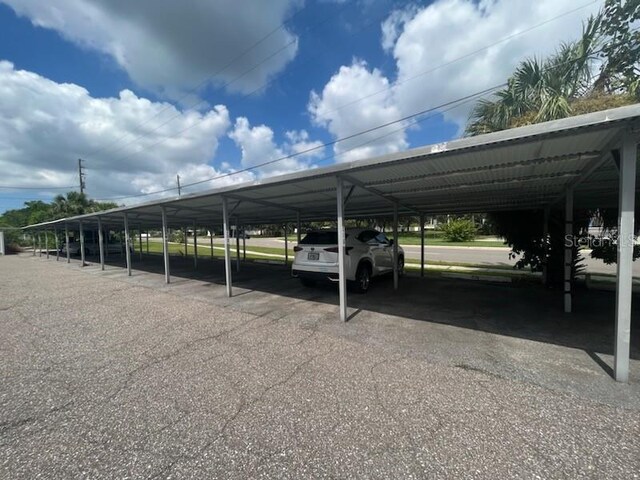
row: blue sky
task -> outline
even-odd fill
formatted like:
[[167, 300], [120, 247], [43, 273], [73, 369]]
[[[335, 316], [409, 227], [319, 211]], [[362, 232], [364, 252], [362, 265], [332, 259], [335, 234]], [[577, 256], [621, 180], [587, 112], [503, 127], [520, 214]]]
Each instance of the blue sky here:
[[[109, 1], [76, 1], [0, 0], [0, 166], [5, 174], [0, 188], [0, 211], [20, 207], [26, 199], [48, 199], [77, 182], [76, 158], [83, 157], [87, 170], [87, 190], [90, 197], [129, 203], [177, 193], [144, 194], [174, 187], [177, 173], [185, 184], [202, 181], [190, 191], [373, 156], [459, 137], [472, 104], [467, 103], [450, 110], [433, 112], [416, 127], [402, 123], [323, 148], [324, 144], [476, 92], [504, 81], [517, 62], [528, 56], [550, 54], [560, 42], [578, 37], [582, 21], [601, 6], [602, 1], [440, 0], [433, 2], [401, 2], [386, 0], [298, 0], [193, 2], [188, 9], [171, 0]], [[309, 150], [305, 153], [262, 167], [256, 165]], [[202, 182], [240, 170], [237, 174]]]

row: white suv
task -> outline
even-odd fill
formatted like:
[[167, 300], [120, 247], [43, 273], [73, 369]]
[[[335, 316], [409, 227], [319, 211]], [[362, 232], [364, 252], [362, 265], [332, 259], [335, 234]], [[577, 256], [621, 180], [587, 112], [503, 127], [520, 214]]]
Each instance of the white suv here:
[[[393, 272], [394, 259], [393, 252], [393, 240], [389, 240], [384, 233], [371, 229], [348, 229], [346, 233], [345, 246], [346, 253], [345, 260], [346, 279], [352, 283], [357, 291], [364, 293], [368, 290], [371, 278], [383, 274]], [[312, 286], [319, 280], [328, 280], [334, 282], [339, 281], [338, 264], [338, 245], [337, 230], [316, 230], [308, 232], [298, 245], [294, 247], [295, 256], [292, 268], [292, 275], [299, 278], [304, 285]], [[404, 271], [404, 250], [398, 245], [398, 271], [401, 276]]]

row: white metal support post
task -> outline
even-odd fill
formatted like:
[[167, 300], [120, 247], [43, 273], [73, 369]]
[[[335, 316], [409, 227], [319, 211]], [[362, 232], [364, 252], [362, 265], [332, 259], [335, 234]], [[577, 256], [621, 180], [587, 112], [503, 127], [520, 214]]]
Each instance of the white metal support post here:
[[54, 238], [56, 254], [56, 261], [59, 261], [60, 252], [59, 243], [58, 230], [56, 229], [58, 228], [54, 229]]
[[81, 261], [81, 265], [82, 267], [86, 266], [85, 259], [85, 246], [84, 231], [82, 221], [79, 221], [79, 233], [80, 241]]
[[49, 259], [49, 249], [48, 236], [48, 232], [49, 231], [45, 230], [45, 245], [46, 259]]
[[242, 257], [243, 261], [246, 261], [246, 232], [245, 227], [246, 226], [242, 225], [242, 233], [243, 233], [242, 237], [242, 241], [243, 255]]
[[149, 231], [147, 228], [146, 233], [146, 253], [149, 254]]
[[127, 272], [128, 276], [132, 276], [131, 261], [131, 250], [130, 248], [131, 242], [128, 219], [128, 214], [124, 212], [124, 220], [125, 242], [125, 253]]
[[68, 225], [65, 224], [65, 239], [66, 255], [67, 263], [70, 263], [70, 252], [69, 247], [70, 239], [69, 234]]
[[167, 222], [166, 209], [163, 205], [161, 213], [162, 219], [162, 233], [163, 251], [163, 255], [165, 275], [165, 283], [170, 284], [170, 263], [169, 259], [168, 238], [168, 229]]
[[565, 227], [564, 250], [564, 313], [571, 313], [572, 309], [572, 279], [573, 247], [573, 189], [569, 188], [566, 193], [565, 214]]
[[225, 277], [227, 297], [232, 297], [232, 283], [231, 260], [230, 255], [229, 232], [228, 203], [228, 199], [225, 197], [222, 198], [223, 216], [223, 228], [224, 244], [225, 266]]
[[631, 308], [632, 298], [632, 268], [634, 243], [634, 226], [636, 175], [637, 163], [637, 140], [629, 134], [623, 141], [620, 165], [619, 190], [619, 205], [617, 259], [616, 314], [616, 332], [614, 354], [614, 372], [615, 380], [621, 382], [628, 382], [629, 376], [630, 350]]
[[286, 222], [284, 225], [284, 229], [285, 249], [285, 266], [289, 265], [288, 264], [288, 225]]
[[42, 233], [38, 232], [38, 256], [41, 257], [42, 257], [42, 247], [41, 234]]
[[142, 234], [142, 229], [140, 225], [138, 231], [139, 249], [139, 253], [140, 261], [142, 262], [143, 257], [143, 253]]
[[236, 247], [236, 271], [240, 273], [240, 242], [239, 221], [237, 217], [236, 217], [235, 221], [235, 225]]
[[424, 277], [425, 269], [425, 223], [424, 216], [425, 215], [421, 214], [419, 220], [420, 224], [421, 240], [421, 266], [420, 271], [421, 277]]
[[184, 232], [184, 245], [185, 249], [184, 253], [185, 259], [186, 261], [188, 254], [188, 230], [186, 226], [185, 226], [183, 230]]
[[4, 255], [6, 254], [5, 247], [5, 242], [4, 231], [0, 230], [0, 255]]
[[398, 263], [398, 204], [396, 203], [394, 204], [393, 225], [393, 234], [394, 238], [393, 247], [393, 276], [394, 290], [398, 289], [399, 278]]
[[194, 269], [197, 269], [198, 265], [198, 260], [197, 239], [197, 230], [196, 222], [194, 222], [194, 231], [193, 235], [194, 247]]
[[213, 237], [214, 231], [213, 227], [210, 231], [210, 236], [209, 234], [210, 240], [210, 257], [212, 261], [214, 258], [214, 254]]
[[36, 237], [32, 230], [31, 235], [33, 242], [33, 256], [37, 255], [36, 254], [37, 244]]
[[346, 322], [348, 318], [347, 315], [347, 286], [346, 279], [345, 256], [345, 240], [344, 217], [343, 178], [337, 177], [337, 219], [338, 255], [339, 287], [340, 317], [341, 321]]
[[103, 272], [105, 268], [104, 235], [102, 226], [102, 222], [100, 217], [97, 218], [98, 224], [98, 229], [99, 251], [99, 255], [100, 261], [101, 269]]

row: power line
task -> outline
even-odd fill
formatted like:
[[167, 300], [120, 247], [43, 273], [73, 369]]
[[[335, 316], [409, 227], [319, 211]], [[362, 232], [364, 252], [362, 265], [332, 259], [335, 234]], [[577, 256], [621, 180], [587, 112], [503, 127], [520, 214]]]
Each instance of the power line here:
[[[375, 126], [365, 130], [343, 137], [300, 151], [242, 169], [191, 183], [181, 185], [181, 188], [193, 186], [224, 178], [253, 170], [279, 162], [308, 154], [313, 152], [336, 144], [395, 124], [404, 122], [409, 119], [421, 116], [427, 113], [445, 108], [461, 102], [465, 102], [475, 98], [492, 92], [507, 85], [507, 82], [474, 93], [421, 111], [381, 125]], [[176, 186], [164, 189], [133, 195], [108, 198], [103, 200], [115, 200], [141, 197], [176, 190]], [[387, 135], [386, 134], [365, 143], [370, 143]]]
[[21, 190], [52, 190], [71, 189], [75, 189], [78, 185], [56, 187], [48, 186], [36, 187], [18, 186], [0, 185], [0, 189]]
[[[388, 87], [368, 95], [354, 100], [334, 109], [330, 113], [354, 104], [366, 99], [384, 92], [398, 85], [431, 73], [462, 60], [466, 59], [494, 46], [522, 35], [538, 28], [558, 19], [599, 2], [603, 0], [595, 0], [581, 6], [558, 15], [526, 29], [503, 38], [498, 41], [445, 63], [406, 79], [396, 82]], [[207, 120], [203, 118], [195, 122], [180, 130], [173, 135], [159, 140], [146, 147], [146, 149], [133, 152], [119, 158], [122, 161], [130, 158], [180, 135]], [[131, 141], [126, 143], [114, 151], [119, 151], [139, 139], [157, 130], [179, 116], [181, 114], [176, 114], [165, 122], [153, 129], [140, 135]], [[249, 94], [249, 96], [263, 89], [264, 85]]]
[[[442, 111], [442, 109], [454, 105], [465, 103], [474, 99], [488, 94], [497, 90], [508, 86], [508, 82], [504, 82], [486, 89], [444, 103], [403, 117], [338, 139], [265, 162], [242, 169], [195, 182], [182, 185], [182, 188], [193, 186], [224, 178], [243, 173], [289, 159], [304, 155], [336, 144], [398, 123], [402, 124], [408, 120], [420, 117], [427, 113], [435, 111]], [[102, 200], [113, 200], [135, 198], [168, 192], [177, 189], [174, 187], [160, 190], [127, 196], [115, 197]], [[563, 65], [576, 62], [588, 56], [583, 54], [582, 56], [560, 63], [542, 69], [543, 72], [557, 68]], [[419, 122], [415, 121], [410, 124], [405, 124], [399, 129], [393, 132], [389, 132], [381, 136], [364, 143], [363, 145], [372, 142], [403, 129]], [[589, 56], [602, 52], [602, 48], [589, 53]], [[640, 29], [639, 27], [630, 31], [635, 31]]]
[[[232, 59], [221, 68], [206, 77], [195, 86], [182, 95], [176, 102], [179, 103], [187, 98], [192, 94], [195, 94], [201, 88], [205, 86], [211, 80], [215, 77], [221, 74], [237, 61], [242, 58], [269, 38], [300, 14], [307, 6], [303, 6], [279, 25]], [[127, 132], [113, 142], [97, 149], [87, 154], [90, 156], [103, 151], [118, 143], [123, 139], [127, 137], [131, 133]], [[173, 105], [167, 105], [160, 110], [136, 126], [142, 127], [161, 114], [173, 107]], [[193, 108], [202, 102], [199, 102], [190, 108]]]
[[[297, 41], [296, 37], [251, 67], [232, 79], [223, 84], [219, 89], [224, 89], [230, 86], [278, 55], [286, 50]], [[149, 135], [164, 126], [170, 123], [175, 119], [183, 115], [183, 111], [179, 111], [153, 128], [140, 134], [116, 148], [112, 153], [120, 151], [140, 139]], [[316, 23], [312, 30], [327, 23], [336, 14], [332, 13], [324, 18], [321, 22]], [[104, 150], [118, 144], [120, 140], [129, 134], [125, 135], [108, 146], [102, 149], [96, 150], [93, 154]], [[261, 90], [273, 80], [269, 80], [249, 94], [251, 95]], [[205, 103], [205, 100], [200, 100], [188, 107], [189, 109], [193, 109]], [[345, 2], [338, 12], [344, 10], [351, 3]], [[195, 122], [193, 126], [200, 124], [205, 120], [204, 115], [201, 120]], [[204, 83], [218, 74], [219, 72], [205, 79]], [[160, 111], [166, 111], [174, 105], [165, 107]], [[273, 33], [284, 25], [284, 23], [276, 29]], [[138, 126], [148, 123], [147, 120]], [[155, 118], [157, 114], [148, 119]]]

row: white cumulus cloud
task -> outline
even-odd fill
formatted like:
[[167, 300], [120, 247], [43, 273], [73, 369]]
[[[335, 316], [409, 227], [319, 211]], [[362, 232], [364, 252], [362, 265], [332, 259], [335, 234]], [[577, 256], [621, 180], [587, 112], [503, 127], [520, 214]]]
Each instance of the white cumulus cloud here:
[[[369, 69], [364, 61], [354, 60], [351, 66], [343, 66], [331, 78], [320, 93], [312, 92], [308, 108], [314, 122], [319, 125], [327, 128], [334, 137], [343, 138], [398, 120], [402, 115], [395, 102], [389, 80], [377, 69]], [[405, 133], [401, 124], [395, 124], [337, 143], [334, 147], [337, 162], [341, 162], [354, 160], [382, 154], [400, 151], [408, 146]], [[369, 98], [352, 106], [352, 102], [361, 97]], [[381, 91], [383, 95], [375, 95]]]
[[[52, 187], [77, 185], [77, 157], [84, 157], [87, 173], [87, 187], [89, 195], [94, 198], [101, 198], [142, 193], [168, 186], [175, 186], [175, 174], [182, 173], [186, 183], [216, 176], [222, 172], [208, 165], [214, 157], [220, 138], [225, 135], [230, 125], [227, 108], [219, 105], [206, 112], [180, 111], [170, 104], [154, 102], [139, 97], [130, 91], [124, 89], [117, 98], [93, 98], [86, 89], [74, 84], [60, 84], [28, 71], [18, 70], [9, 62], [0, 61], [0, 169], [3, 173], [3, 185], [42, 187], [43, 192]], [[165, 118], [172, 118], [171, 122], [158, 128], [153, 126]], [[244, 178], [228, 177], [224, 182], [239, 181]], [[210, 188], [214, 184], [204, 184], [201, 188]]]
[[[274, 133], [272, 129], [265, 125], [252, 126], [247, 118], [240, 117], [236, 119], [234, 127], [229, 136], [241, 150], [242, 154], [241, 163], [243, 168], [255, 167], [268, 162], [273, 162], [266, 166], [255, 168], [255, 172], [259, 175], [277, 175], [314, 167], [312, 161], [324, 155], [323, 142], [310, 140], [308, 134], [305, 130], [295, 131], [289, 131], [285, 133], [286, 141], [278, 145], [274, 139]], [[286, 157], [296, 154], [290, 158]]]
[[66, 39], [83, 47], [103, 53], [113, 58], [137, 84], [175, 99], [184, 96], [186, 91], [199, 86], [203, 79], [211, 76], [215, 86], [228, 85], [229, 90], [247, 92], [260, 88], [270, 77], [279, 72], [295, 57], [298, 45], [298, 37], [285, 27], [278, 28], [292, 11], [299, 6], [302, 0], [248, 0], [240, 2], [232, 0], [200, 1], [183, 3], [172, 0], [60, 0], [48, 2], [40, 0], [0, 0], [12, 8], [19, 15], [29, 18], [34, 25], [55, 30]]

